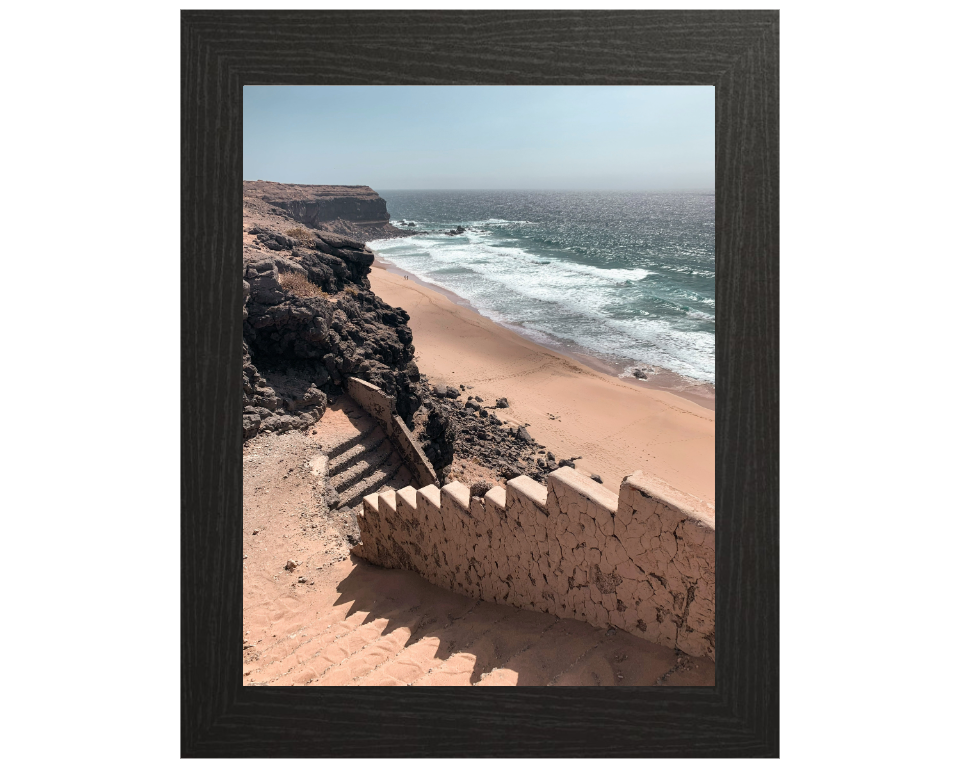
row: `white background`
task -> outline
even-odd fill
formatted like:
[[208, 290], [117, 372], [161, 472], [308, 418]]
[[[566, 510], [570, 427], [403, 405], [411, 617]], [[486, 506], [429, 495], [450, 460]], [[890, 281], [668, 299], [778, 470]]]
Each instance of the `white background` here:
[[[781, 281], [782, 759], [789, 764], [940, 765], [956, 759], [949, 740], [956, 720], [957, 574], [956, 570], [957, 366], [957, 69], [952, 5], [944, 3], [781, 2]], [[179, 6], [165, 3], [16, 4], [4, 12], [3, 294], [4, 536], [6, 744], [9, 764], [154, 765], [179, 759]], [[691, 3], [552, 3], [509, 7], [683, 8]], [[696, 8], [770, 8], [775, 4], [698, 2]], [[264, 8], [237, 0], [182, 7]], [[287, 2], [280, 7], [357, 7]]]

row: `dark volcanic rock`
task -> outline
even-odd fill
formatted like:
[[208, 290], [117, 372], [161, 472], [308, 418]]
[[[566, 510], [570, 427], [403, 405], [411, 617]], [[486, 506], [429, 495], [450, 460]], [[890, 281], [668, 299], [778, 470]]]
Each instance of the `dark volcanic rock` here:
[[[379, 387], [395, 400], [397, 412], [414, 434], [440, 478], [447, 477], [455, 459], [468, 459], [508, 480], [523, 473], [541, 482], [556, 463], [548, 460], [538, 467], [535, 453], [538, 447], [524, 427], [509, 432], [480, 397], [472, 397], [468, 407], [457, 399], [461, 390], [471, 389], [470, 385], [433, 387], [414, 362], [414, 348], [408, 313], [399, 307], [390, 307], [371, 291], [368, 276], [374, 255], [353, 232], [366, 231], [363, 227], [341, 226], [342, 220], [309, 222], [310, 211], [301, 209], [297, 192], [273, 202], [315, 230], [284, 226], [282, 216], [270, 227], [259, 225], [246, 230], [259, 242], [244, 244], [243, 368], [244, 440], [264, 430], [283, 431], [309, 428], [324, 412], [330, 399], [341, 393], [345, 377], [356, 376]], [[302, 286], [292, 291], [291, 272], [301, 276], [317, 287], [316, 295]], [[251, 190], [284, 186], [244, 182], [245, 210]], [[340, 500], [333, 493], [325, 502], [334, 509]], [[318, 187], [309, 193], [324, 197], [327, 193]], [[497, 407], [509, 407], [506, 398], [498, 398]]]
[[[295, 249], [289, 260], [264, 255], [246, 262], [244, 269], [244, 407], [264, 409], [266, 414], [249, 410], [243, 424], [245, 439], [262, 430], [284, 431], [309, 426], [323, 415], [329, 395], [335, 394], [346, 375], [368, 380], [396, 399], [398, 415], [408, 420], [423, 404], [414, 382], [420, 375], [413, 362], [412, 334], [407, 324], [410, 316], [401, 309], [391, 307], [370, 291], [366, 276], [373, 256], [351, 248], [360, 244], [338, 235], [328, 239], [359, 257], [350, 262], [317, 250]], [[329, 296], [300, 296], [287, 291], [280, 283], [281, 273], [299, 271]], [[445, 447], [439, 454], [452, 453]]]
[[[425, 405], [436, 410], [430, 419], [447, 419], [455, 432], [451, 442], [451, 450], [443, 457], [438, 456], [438, 447], [425, 428], [418, 427], [413, 434], [423, 445], [425, 452], [434, 464], [439, 476], [451, 461], [454, 465], [467, 460], [486, 468], [507, 480], [525, 474], [543, 483], [547, 473], [557, 468], [555, 461], [544, 460], [539, 466], [536, 461], [538, 446], [532, 439], [524, 440], [523, 435], [529, 436], [523, 427], [516, 430], [506, 428], [492, 413], [483, 418], [480, 414], [484, 411], [474, 398], [463, 403], [445, 398], [446, 386], [434, 390], [425, 376], [421, 376], [420, 391]], [[418, 417], [418, 423], [429, 422], [424, 418]]]

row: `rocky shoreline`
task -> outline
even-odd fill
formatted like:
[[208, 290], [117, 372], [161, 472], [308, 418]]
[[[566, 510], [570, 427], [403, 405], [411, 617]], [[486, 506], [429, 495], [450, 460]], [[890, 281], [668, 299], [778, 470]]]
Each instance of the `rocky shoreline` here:
[[[572, 464], [576, 457], [560, 460], [527, 432], [526, 425], [505, 423], [496, 415], [507, 399], [486, 403], [469, 393], [468, 386], [433, 385], [418, 371], [408, 314], [400, 307], [391, 307], [372, 292], [368, 276], [375, 257], [363, 241], [415, 234], [392, 227], [383, 204], [382, 214], [368, 187], [312, 187], [304, 198], [296, 188], [264, 182], [244, 182], [243, 428], [245, 441], [259, 433], [309, 429], [323, 415], [329, 403], [343, 394], [346, 377], [353, 376], [374, 384], [396, 400], [396, 410], [423, 448], [442, 482], [455, 478], [467, 481], [480, 496], [494, 484], [525, 474], [539, 481], [559, 466]], [[316, 225], [322, 198], [328, 214], [354, 213], [356, 221], [333, 220], [332, 225], [359, 233], [361, 240]], [[361, 191], [337, 202], [331, 190]]]

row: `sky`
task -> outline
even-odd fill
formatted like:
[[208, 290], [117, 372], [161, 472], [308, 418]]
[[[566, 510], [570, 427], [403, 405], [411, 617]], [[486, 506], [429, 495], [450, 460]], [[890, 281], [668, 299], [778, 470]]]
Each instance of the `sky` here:
[[710, 86], [245, 86], [243, 90], [243, 179], [309, 184], [361, 184], [377, 190], [424, 189], [595, 189], [651, 191], [712, 191], [714, 187], [714, 88]]

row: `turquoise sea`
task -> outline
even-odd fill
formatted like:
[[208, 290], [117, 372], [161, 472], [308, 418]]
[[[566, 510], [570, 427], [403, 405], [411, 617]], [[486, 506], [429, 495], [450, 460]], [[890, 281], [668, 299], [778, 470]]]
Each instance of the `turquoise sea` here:
[[[485, 316], [546, 346], [599, 358], [626, 377], [639, 367], [653, 378], [663, 368], [694, 382], [714, 383], [715, 366], [715, 199], [713, 193], [562, 192], [534, 191], [379, 191], [395, 225], [426, 233], [403, 239], [374, 241], [369, 244], [380, 256], [423, 280], [454, 292]], [[462, 234], [445, 234], [459, 226], [466, 228]]]

